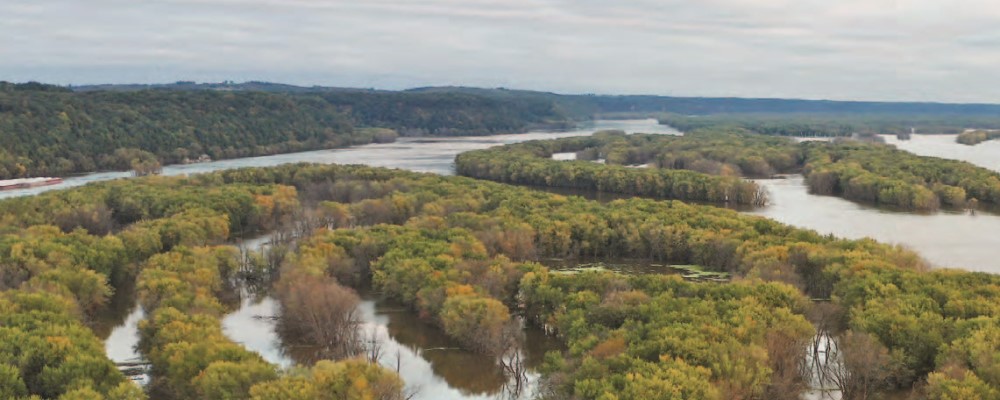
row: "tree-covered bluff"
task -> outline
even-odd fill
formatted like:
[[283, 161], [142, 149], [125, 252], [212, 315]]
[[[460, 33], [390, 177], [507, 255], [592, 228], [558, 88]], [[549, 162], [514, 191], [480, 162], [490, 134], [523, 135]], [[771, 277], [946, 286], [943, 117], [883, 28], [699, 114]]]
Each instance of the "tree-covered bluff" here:
[[350, 91], [322, 93], [287, 93], [252, 91], [176, 90], [102, 91], [73, 92], [65, 88], [34, 83], [24, 84], [0, 83], [0, 179], [46, 175], [63, 175], [100, 170], [129, 170], [138, 164], [173, 164], [199, 159], [203, 154], [213, 159], [221, 159], [340, 147], [395, 140], [398, 135], [483, 135], [521, 132], [536, 127], [565, 128], [574, 125], [552, 102], [523, 99], [502, 100], [467, 94]]

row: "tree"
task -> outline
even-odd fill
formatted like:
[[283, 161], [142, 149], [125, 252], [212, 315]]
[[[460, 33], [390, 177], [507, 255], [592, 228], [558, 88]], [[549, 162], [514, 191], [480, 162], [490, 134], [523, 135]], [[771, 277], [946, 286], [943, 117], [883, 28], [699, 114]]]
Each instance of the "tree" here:
[[839, 388], [843, 397], [849, 400], [864, 400], [872, 398], [880, 391], [885, 389], [890, 379], [898, 368], [888, 350], [869, 334], [849, 331], [840, 337], [834, 350], [836, 353], [832, 356], [837, 361], [825, 363], [827, 374], [835, 385]]
[[508, 310], [501, 302], [491, 298], [460, 294], [448, 297], [441, 310], [440, 319], [445, 332], [469, 345], [472, 349], [489, 354], [499, 355], [508, 347], [505, 339], [504, 328], [510, 321], [510, 316]]
[[242, 362], [220, 361], [213, 362], [194, 379], [195, 390], [200, 399], [241, 400], [249, 398], [251, 387], [261, 382], [277, 379], [277, 374], [274, 366], [257, 360], [251, 360]]
[[280, 289], [278, 296], [282, 306], [282, 313], [280, 327], [286, 338], [298, 342], [321, 346], [324, 350], [323, 357], [338, 359], [353, 357], [362, 351], [362, 340], [359, 328], [360, 322], [357, 306], [360, 300], [352, 290], [342, 287], [331, 278], [301, 276], [284, 277], [279, 285]]

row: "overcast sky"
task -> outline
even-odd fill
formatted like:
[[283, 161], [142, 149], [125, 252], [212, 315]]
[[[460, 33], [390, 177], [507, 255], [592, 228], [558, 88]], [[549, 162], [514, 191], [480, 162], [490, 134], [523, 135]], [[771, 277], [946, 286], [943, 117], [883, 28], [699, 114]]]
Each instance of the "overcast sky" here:
[[393, 89], [433, 85], [458, 85], [533, 89], [572, 93], [593, 93], [934, 101], [1000, 103], [1000, 2], [985, 0], [411, 0], [0, 0], [0, 80], [34, 80], [63, 84], [244, 80], [260, 80], [306, 85], [371, 87]]

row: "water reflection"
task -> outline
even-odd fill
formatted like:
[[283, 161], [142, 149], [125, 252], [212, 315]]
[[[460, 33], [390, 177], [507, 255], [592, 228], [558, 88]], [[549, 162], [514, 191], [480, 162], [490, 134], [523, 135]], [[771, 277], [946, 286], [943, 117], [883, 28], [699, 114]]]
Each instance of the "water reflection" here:
[[143, 386], [149, 382], [148, 367], [143, 356], [138, 350], [139, 337], [138, 326], [139, 322], [145, 318], [145, 313], [136, 300], [134, 281], [133, 284], [122, 284], [112, 297], [106, 309], [98, 313], [98, 317], [92, 322], [91, 327], [95, 334], [104, 340], [105, 352], [110, 360], [114, 362], [128, 377]]
[[363, 329], [375, 333], [384, 346], [382, 364], [395, 370], [398, 361], [399, 371], [405, 382], [418, 390], [418, 397], [428, 399], [461, 398], [488, 398], [500, 392], [507, 380], [493, 358], [461, 349], [458, 344], [438, 329], [417, 318], [412, 311], [390, 302], [378, 300], [366, 295], [360, 308], [365, 322]]
[[[379, 362], [387, 368], [397, 371], [410, 388], [416, 391], [414, 399], [488, 399], [503, 395], [507, 380], [493, 358], [461, 349], [458, 343], [448, 337], [439, 329], [418, 318], [411, 310], [370, 293], [361, 293], [362, 301], [358, 306], [365, 340], [375, 339], [380, 347]], [[258, 297], [246, 296], [239, 309], [225, 317], [222, 322], [225, 334], [231, 339], [258, 353], [268, 361], [284, 368], [297, 364], [306, 365], [314, 363], [319, 350], [308, 346], [289, 346], [283, 342], [276, 328], [276, 319], [280, 310], [277, 301], [269, 296]], [[540, 365], [546, 351], [562, 349], [560, 341], [546, 336], [539, 329], [526, 329], [525, 359], [532, 370]], [[536, 371], [528, 374], [528, 388], [534, 387], [540, 376]], [[529, 389], [521, 398], [531, 395]]]
[[287, 368], [293, 366], [295, 362], [285, 349], [281, 347], [282, 342], [276, 333], [275, 324], [280, 311], [280, 307], [277, 301], [269, 296], [260, 296], [246, 295], [241, 301], [239, 308], [222, 319], [223, 332], [229, 339], [241, 344], [262, 356], [265, 360], [282, 368]]

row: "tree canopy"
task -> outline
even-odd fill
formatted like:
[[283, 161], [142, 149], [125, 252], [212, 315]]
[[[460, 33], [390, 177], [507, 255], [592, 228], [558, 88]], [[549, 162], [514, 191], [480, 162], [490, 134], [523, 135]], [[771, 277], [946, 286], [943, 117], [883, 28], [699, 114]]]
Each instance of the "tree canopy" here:
[[[151, 177], [107, 182], [0, 202], [0, 263], [4, 286], [0, 298], [0, 347], [0, 387], [13, 397], [141, 399], [106, 357], [85, 316], [98, 311], [111, 292], [132, 279], [148, 317], [141, 325], [141, 349], [153, 365], [153, 394], [160, 398], [315, 398], [319, 393], [341, 398], [403, 399], [403, 383], [392, 373], [360, 359], [323, 362], [283, 372], [222, 334], [219, 318], [227, 307], [222, 298], [240, 267], [228, 238], [283, 226], [306, 236], [280, 266], [278, 285], [300, 280], [355, 287], [370, 278], [376, 290], [399, 300], [472, 350], [505, 357], [517, 343], [517, 316], [541, 326], [567, 344], [567, 350], [546, 356], [544, 390], [554, 398], [796, 398], [804, 383], [795, 366], [815, 331], [808, 321], [817, 308], [808, 298], [829, 299], [833, 324], [859, 334], [897, 367], [872, 387], [880, 392], [926, 380], [929, 398], [992, 396], [999, 389], [996, 374], [1000, 277], [952, 270], [929, 270], [916, 254], [898, 247], [867, 240], [845, 240], [716, 207], [646, 199], [629, 199], [603, 203], [484, 181], [353, 166], [290, 165], [271, 168], [241, 169], [187, 177]], [[539, 263], [550, 257], [585, 259], [625, 258], [660, 263], [665, 273], [629, 276], [608, 272], [563, 273]], [[696, 265], [734, 275], [732, 283], [690, 282], [667, 272], [669, 264]], [[75, 209], [95, 210], [80, 217], [64, 218]]]

